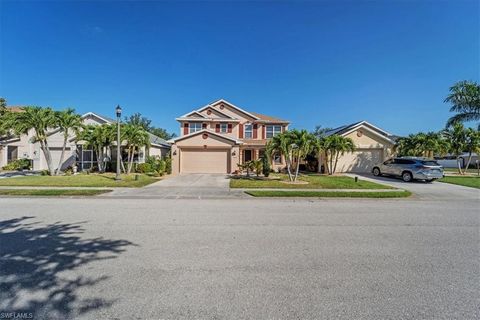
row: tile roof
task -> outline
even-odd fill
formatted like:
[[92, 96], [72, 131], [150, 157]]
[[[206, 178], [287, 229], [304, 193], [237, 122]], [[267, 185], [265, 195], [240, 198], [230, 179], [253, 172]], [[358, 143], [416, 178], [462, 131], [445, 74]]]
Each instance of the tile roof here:
[[265, 115], [253, 112], [249, 112], [252, 114], [257, 117], [261, 120], [262, 120], [270, 122], [280, 122], [287, 123], [288, 121], [278, 118]]
[[150, 143], [153, 144], [162, 145], [168, 147], [170, 147], [170, 144], [165, 140], [149, 132], [147, 132], [149, 136]]

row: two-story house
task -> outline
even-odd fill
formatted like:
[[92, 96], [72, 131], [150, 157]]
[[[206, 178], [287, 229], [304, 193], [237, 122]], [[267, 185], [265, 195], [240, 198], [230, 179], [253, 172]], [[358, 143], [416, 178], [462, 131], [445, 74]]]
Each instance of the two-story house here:
[[[172, 145], [172, 174], [187, 173], [232, 173], [239, 169], [237, 165], [251, 160], [258, 159], [263, 155], [267, 141], [276, 135], [288, 129], [289, 122], [281, 119], [247, 111], [231, 103], [221, 99], [184, 115], [176, 119], [180, 124], [180, 136], [169, 141]], [[285, 167], [284, 158], [275, 154], [272, 158], [272, 169]]]

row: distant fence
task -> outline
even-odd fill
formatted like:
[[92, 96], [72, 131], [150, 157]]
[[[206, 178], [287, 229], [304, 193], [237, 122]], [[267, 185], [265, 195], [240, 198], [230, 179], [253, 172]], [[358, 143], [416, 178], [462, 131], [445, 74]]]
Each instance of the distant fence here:
[[[436, 160], [440, 165], [446, 168], [454, 168], [458, 167], [457, 160], [455, 159], [447, 159], [443, 160]], [[462, 167], [462, 169], [465, 165], [464, 160], [463, 158], [459, 158], [461, 159], [459, 160]]]

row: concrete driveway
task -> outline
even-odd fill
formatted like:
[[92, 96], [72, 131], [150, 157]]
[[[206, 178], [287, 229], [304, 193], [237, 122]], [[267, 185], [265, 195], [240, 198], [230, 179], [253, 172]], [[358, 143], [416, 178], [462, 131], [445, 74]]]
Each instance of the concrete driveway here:
[[381, 177], [376, 177], [371, 174], [349, 174], [350, 177], [358, 176], [362, 179], [395, 187], [411, 191], [418, 198], [424, 200], [463, 200], [480, 199], [480, 190], [473, 188], [440, 182], [426, 183], [422, 181], [405, 182], [399, 178], [383, 176]]
[[229, 185], [230, 180], [228, 176], [223, 174], [187, 174], [168, 177], [160, 181], [142, 188], [136, 189], [117, 189], [108, 195], [113, 197], [118, 196], [124, 197], [147, 198], [188, 199], [209, 199], [242, 198], [249, 197], [239, 190], [230, 190]]

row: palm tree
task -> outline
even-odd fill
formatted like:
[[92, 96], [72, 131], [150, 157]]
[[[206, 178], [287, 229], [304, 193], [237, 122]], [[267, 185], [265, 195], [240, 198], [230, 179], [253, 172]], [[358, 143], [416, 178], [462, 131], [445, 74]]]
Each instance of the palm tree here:
[[127, 157], [128, 161], [127, 170], [127, 174], [130, 174], [133, 166], [134, 157], [135, 153], [142, 147], [149, 146], [150, 142], [148, 132], [140, 125], [127, 124], [123, 126], [124, 133], [123, 131], [123, 138], [126, 142], [127, 146]]
[[47, 139], [49, 131], [57, 127], [57, 119], [54, 111], [50, 108], [44, 108], [37, 106], [29, 106], [24, 108], [22, 112], [10, 113], [6, 120], [6, 127], [12, 129], [15, 134], [20, 135], [28, 135], [31, 131], [33, 134], [32, 142], [39, 142], [47, 164], [49, 175], [54, 175], [55, 172]]
[[466, 148], [467, 134], [464, 126], [462, 123], [456, 122], [448, 129], [442, 130], [442, 134], [445, 138], [449, 140], [450, 144], [449, 152], [455, 155], [457, 159], [458, 170], [460, 174], [464, 174], [463, 173], [460, 162], [460, 155], [464, 152]]
[[477, 157], [480, 152], [480, 131], [472, 128], [468, 128], [466, 132], [466, 136], [465, 151], [469, 153], [467, 164], [466, 164], [465, 168], [467, 171], [469, 167], [471, 162], [472, 157], [472, 153], [476, 153]]
[[338, 135], [331, 135], [320, 139], [317, 145], [318, 149], [322, 150], [325, 157], [326, 170], [330, 176], [335, 173], [340, 156], [342, 156], [347, 152], [351, 152], [355, 151], [355, 146], [353, 140], [349, 138]]
[[59, 129], [63, 134], [63, 141], [62, 150], [59, 162], [56, 171], [56, 176], [60, 173], [64, 158], [65, 151], [68, 140], [71, 133], [78, 135], [80, 131], [83, 126], [82, 119], [80, 115], [76, 114], [74, 109], [66, 109], [68, 110], [60, 111], [55, 113], [56, 119], [57, 124]]
[[296, 164], [296, 168], [294, 177], [292, 181], [296, 181], [298, 177], [299, 171], [300, 162], [306, 158], [308, 154], [309, 154], [314, 150], [316, 143], [316, 137], [312, 134], [305, 130], [300, 131], [295, 129], [295, 130], [288, 131], [291, 140], [293, 144], [292, 152], [293, 158]]
[[292, 138], [289, 132], [290, 131], [286, 131], [273, 137], [269, 142], [266, 149], [269, 154], [273, 156], [274, 153], [278, 153], [284, 157], [286, 162], [287, 172], [290, 181], [293, 181], [293, 178], [291, 170], [292, 166], [292, 153], [293, 145]]
[[450, 109], [451, 112], [456, 112], [457, 114], [449, 119], [447, 123], [447, 128], [457, 122], [464, 122], [480, 120], [480, 86], [478, 83], [471, 81], [459, 81], [450, 88], [450, 93], [444, 101], [452, 105]]
[[79, 134], [78, 140], [85, 140], [87, 147], [91, 147], [95, 151], [97, 159], [98, 169], [99, 172], [105, 172], [105, 161], [108, 149], [112, 144], [115, 139], [115, 126], [107, 124], [97, 125], [90, 124], [90, 125], [85, 126], [83, 131]]

